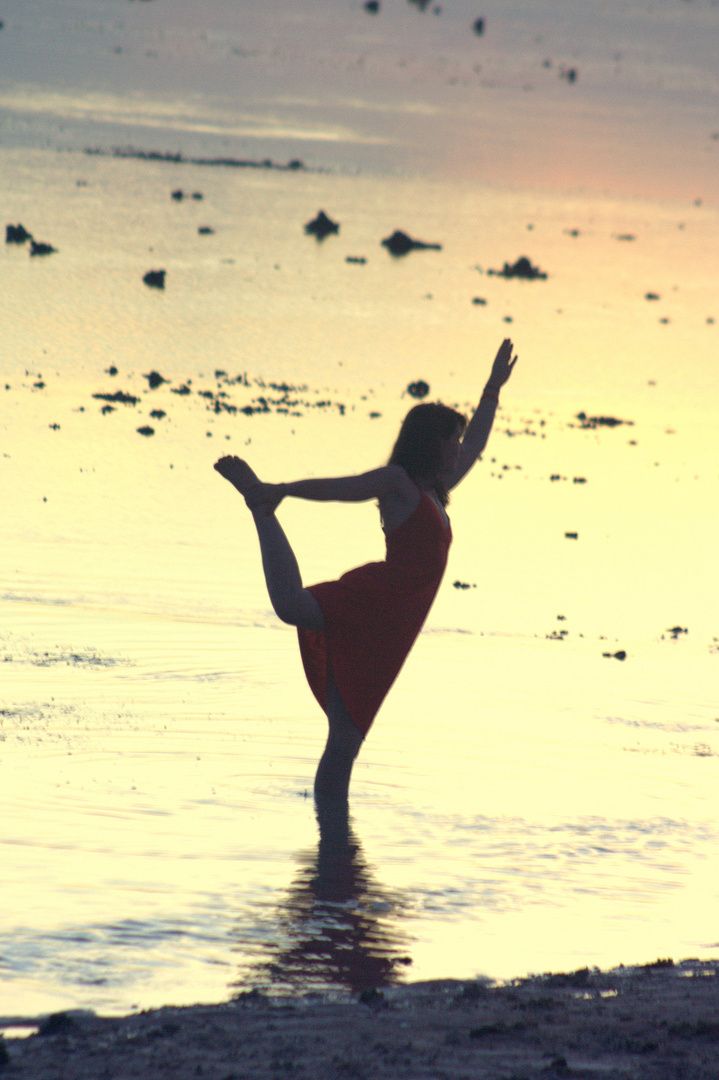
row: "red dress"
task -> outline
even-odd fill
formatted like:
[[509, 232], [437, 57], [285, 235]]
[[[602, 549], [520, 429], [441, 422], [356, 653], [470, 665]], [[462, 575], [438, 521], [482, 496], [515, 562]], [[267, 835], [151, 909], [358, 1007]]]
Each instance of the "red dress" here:
[[309, 587], [322, 609], [325, 626], [323, 632], [298, 628], [300, 650], [306, 676], [319, 705], [326, 711], [328, 662], [341, 698], [355, 726], [366, 735], [382, 702], [399, 672], [426, 618], [444, 573], [452, 532], [445, 523], [438, 507], [426, 493], [422, 492], [417, 507], [406, 521], [386, 536], [386, 561], [370, 563], [347, 572], [338, 580]]

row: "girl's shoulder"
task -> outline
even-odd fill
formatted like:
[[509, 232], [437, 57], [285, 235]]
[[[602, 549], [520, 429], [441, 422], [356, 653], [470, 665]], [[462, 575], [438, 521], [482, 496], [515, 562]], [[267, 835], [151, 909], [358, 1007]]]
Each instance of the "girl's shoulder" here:
[[390, 464], [385, 467], [390, 484], [391, 491], [401, 498], [410, 499], [414, 498], [420, 491], [417, 485], [411, 478], [402, 465], [394, 464]]
[[415, 511], [421, 499], [422, 494], [419, 488], [400, 465], [388, 465], [387, 468], [391, 481], [386, 494], [378, 498], [383, 530], [388, 535], [403, 524]]

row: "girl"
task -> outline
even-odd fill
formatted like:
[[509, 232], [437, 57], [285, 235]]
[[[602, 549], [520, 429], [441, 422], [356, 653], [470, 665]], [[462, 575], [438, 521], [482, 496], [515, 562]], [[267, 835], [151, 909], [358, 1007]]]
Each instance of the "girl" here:
[[[246, 462], [234, 456], [222, 457], [213, 467], [243, 495], [254, 517], [269, 596], [278, 618], [298, 628], [300, 650], [307, 679], [330, 724], [327, 742], [315, 776], [315, 799], [347, 799], [353, 763], [377, 712], [417, 637], [437, 592], [447, 560], [452, 530], [445, 510], [450, 492], [465, 476], [485, 448], [493, 423], [500, 389], [508, 380], [516, 363], [511, 340], [505, 339], [498, 350], [489, 379], [471, 421], [443, 404], [420, 404], [411, 409], [404, 421], [388, 464], [360, 475], [274, 484], [262, 483]], [[386, 559], [351, 570], [338, 580], [304, 588], [295, 556], [274, 512], [286, 496], [321, 501], [354, 501], [378, 500], [387, 551]]]

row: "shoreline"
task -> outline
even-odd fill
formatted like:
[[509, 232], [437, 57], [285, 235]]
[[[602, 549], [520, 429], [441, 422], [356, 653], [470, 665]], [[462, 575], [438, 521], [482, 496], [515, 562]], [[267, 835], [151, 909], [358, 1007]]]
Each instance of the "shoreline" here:
[[[374, 1078], [507, 1078], [588, 1077], [701, 1080], [715, 1079], [719, 1023], [719, 958], [712, 960], [658, 960], [646, 966], [537, 975], [498, 984], [482, 981], [435, 980], [353, 995], [312, 994], [274, 998], [251, 990], [224, 1004], [159, 1008], [120, 1018], [105, 1018], [84, 1011], [61, 1012], [43, 1020], [35, 1034], [0, 1041], [0, 1061], [17, 1080], [90, 1080], [100, 1075], [115, 1078], [170, 1076], [177, 1080], [205, 1075], [224, 1080], [263, 1079], [281, 1075]], [[4, 1027], [36, 1027], [30, 1020], [15, 1019]]]

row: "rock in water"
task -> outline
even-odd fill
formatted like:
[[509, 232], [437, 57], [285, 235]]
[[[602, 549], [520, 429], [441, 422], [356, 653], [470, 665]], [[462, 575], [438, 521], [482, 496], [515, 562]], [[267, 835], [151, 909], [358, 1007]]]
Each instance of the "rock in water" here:
[[26, 230], [22, 224], [18, 223], [18, 225], [6, 224], [6, 243], [24, 244], [28, 239], [32, 240], [32, 235]]
[[311, 235], [315, 235], [317, 239], [321, 241], [327, 236], [333, 233], [339, 233], [339, 223], [334, 222], [327, 216], [323, 210], [320, 210], [315, 219], [305, 224], [304, 229], [306, 234]]
[[402, 256], [413, 250], [441, 250], [441, 245], [414, 240], [400, 230], [396, 230], [391, 236], [382, 240], [381, 244], [387, 248], [393, 256]]
[[166, 271], [164, 270], [152, 270], [147, 272], [143, 277], [143, 282], [150, 287], [161, 289], [164, 289], [165, 285], [165, 281]]
[[31, 239], [30, 256], [44, 256], [58, 252], [56, 248], [49, 244], [41, 242], [37, 242]]
[[142, 376], [148, 380], [150, 389], [155, 389], [168, 381], [157, 372], [153, 370], [148, 374]]
[[522, 256], [513, 264], [505, 263], [502, 270], [487, 270], [488, 275], [501, 276], [508, 279], [513, 278], [519, 278], [527, 280], [546, 280], [548, 275], [537, 267], [533, 266], [527, 257]]

